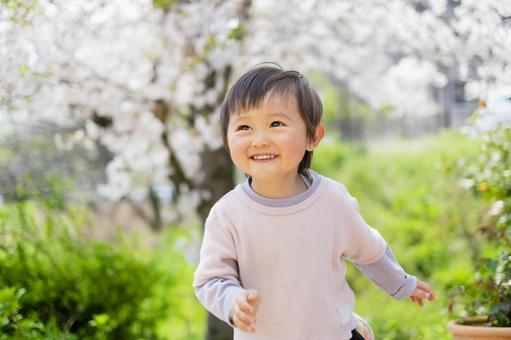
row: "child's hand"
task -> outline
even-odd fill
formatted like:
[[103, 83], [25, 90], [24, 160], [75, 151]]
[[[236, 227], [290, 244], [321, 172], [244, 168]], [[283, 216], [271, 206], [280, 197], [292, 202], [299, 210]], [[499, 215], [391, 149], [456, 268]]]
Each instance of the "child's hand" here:
[[417, 286], [413, 293], [412, 293], [410, 297], [413, 302], [418, 303], [421, 307], [423, 304], [423, 300], [425, 299], [431, 301], [435, 300], [435, 295], [430, 286], [423, 282], [419, 280], [417, 280]]
[[236, 298], [233, 310], [232, 320], [235, 326], [241, 330], [250, 333], [255, 332], [255, 318], [261, 299], [258, 292], [256, 290], [250, 289], [243, 292]]

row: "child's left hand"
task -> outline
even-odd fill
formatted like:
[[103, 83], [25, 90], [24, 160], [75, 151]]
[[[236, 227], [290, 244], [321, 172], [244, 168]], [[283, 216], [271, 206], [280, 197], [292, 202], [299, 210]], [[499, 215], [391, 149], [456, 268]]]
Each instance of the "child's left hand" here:
[[421, 306], [423, 306], [423, 300], [425, 299], [431, 301], [435, 300], [435, 294], [428, 284], [425, 283], [419, 280], [417, 280], [417, 286], [413, 293], [412, 293], [410, 297], [413, 302], [417, 303]]

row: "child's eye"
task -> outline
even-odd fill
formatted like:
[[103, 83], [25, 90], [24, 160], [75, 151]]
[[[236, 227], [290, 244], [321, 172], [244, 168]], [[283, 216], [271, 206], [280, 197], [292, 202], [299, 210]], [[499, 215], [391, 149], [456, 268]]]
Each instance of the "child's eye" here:
[[251, 128], [247, 125], [241, 125], [237, 127], [236, 131], [245, 131], [250, 129]]
[[271, 127], [272, 127], [285, 126], [283, 125], [285, 124], [280, 121], [275, 121], [271, 123]]

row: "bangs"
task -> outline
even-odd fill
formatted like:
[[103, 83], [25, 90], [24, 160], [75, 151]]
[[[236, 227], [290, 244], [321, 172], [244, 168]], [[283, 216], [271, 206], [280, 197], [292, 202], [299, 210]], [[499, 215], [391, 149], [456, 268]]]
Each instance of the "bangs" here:
[[281, 98], [286, 98], [290, 95], [296, 98], [300, 81], [302, 77], [301, 74], [295, 71], [283, 71], [273, 67], [267, 67], [262, 70], [258, 68], [252, 72], [250, 71], [240, 78], [230, 90], [225, 100], [224, 104], [225, 112], [231, 114], [239, 114], [245, 111], [259, 107], [264, 100], [275, 96]]

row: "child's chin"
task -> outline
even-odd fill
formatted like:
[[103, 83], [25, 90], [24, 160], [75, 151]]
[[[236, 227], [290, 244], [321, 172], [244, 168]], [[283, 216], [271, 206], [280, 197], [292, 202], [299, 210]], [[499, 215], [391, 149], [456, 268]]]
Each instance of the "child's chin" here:
[[257, 179], [268, 181], [269, 180], [274, 180], [279, 177], [280, 177], [278, 172], [269, 170], [265, 171], [255, 171], [251, 176], [252, 178]]

